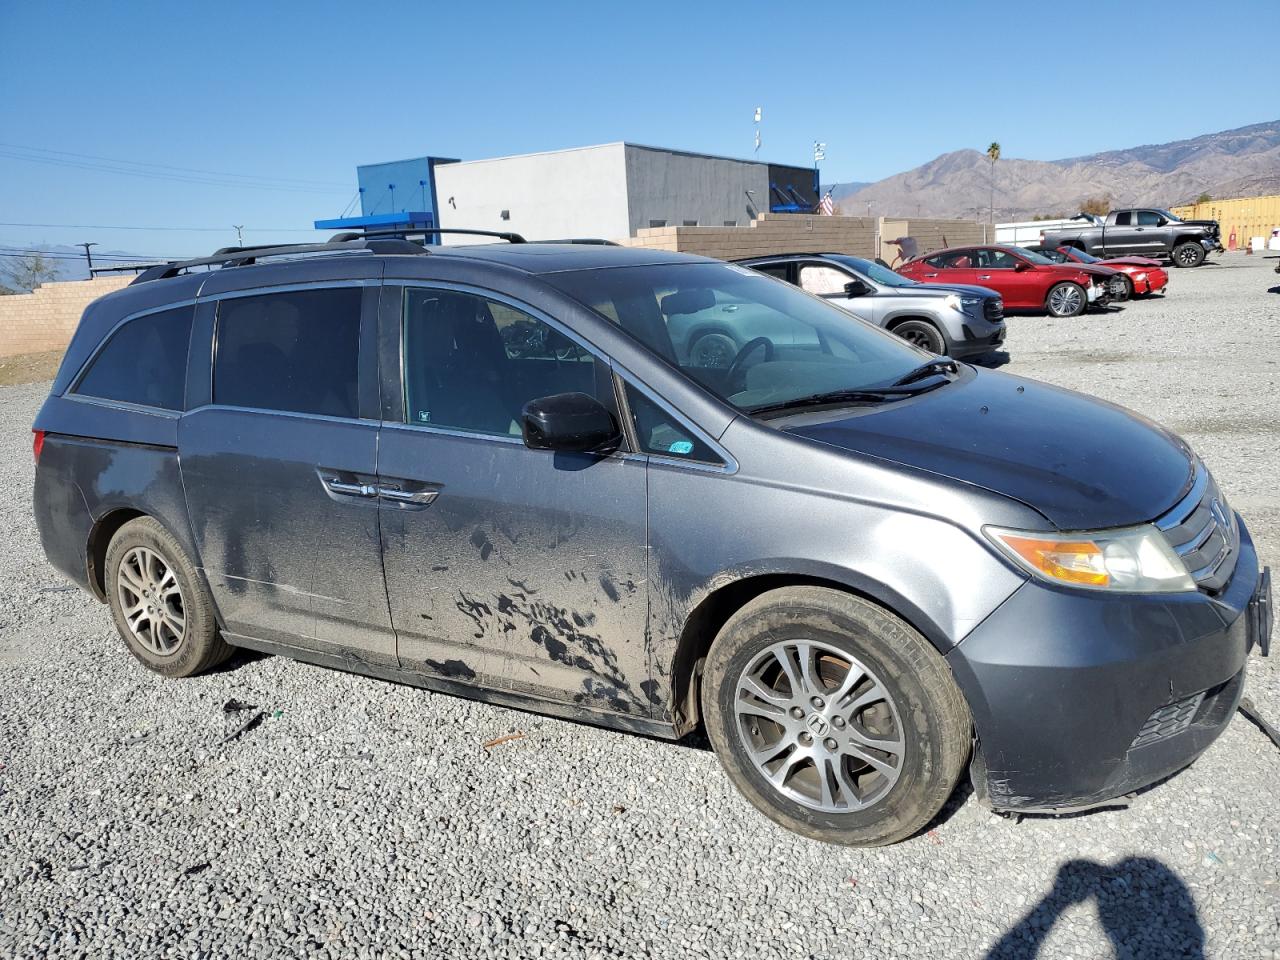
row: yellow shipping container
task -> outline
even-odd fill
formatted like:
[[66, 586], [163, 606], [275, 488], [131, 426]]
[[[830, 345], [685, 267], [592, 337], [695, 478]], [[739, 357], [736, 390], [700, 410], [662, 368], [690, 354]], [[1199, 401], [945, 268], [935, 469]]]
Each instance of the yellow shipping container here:
[[1224, 246], [1231, 247], [1229, 242], [1232, 232], [1236, 234], [1236, 247], [1243, 250], [1253, 237], [1264, 237], [1264, 244], [1269, 240], [1272, 230], [1280, 227], [1280, 195], [1257, 197], [1227, 199], [1223, 200], [1215, 199], [1205, 202], [1172, 207], [1171, 212], [1184, 219], [1211, 219], [1219, 221], [1221, 228], [1221, 239]]

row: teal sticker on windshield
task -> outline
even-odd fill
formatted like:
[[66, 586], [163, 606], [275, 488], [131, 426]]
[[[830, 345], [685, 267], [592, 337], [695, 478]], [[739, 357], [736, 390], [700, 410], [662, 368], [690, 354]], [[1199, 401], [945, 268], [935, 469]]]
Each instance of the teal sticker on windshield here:
[[690, 454], [693, 450], [693, 443], [686, 440], [682, 440], [671, 443], [668, 448], [669, 452], [684, 455]]

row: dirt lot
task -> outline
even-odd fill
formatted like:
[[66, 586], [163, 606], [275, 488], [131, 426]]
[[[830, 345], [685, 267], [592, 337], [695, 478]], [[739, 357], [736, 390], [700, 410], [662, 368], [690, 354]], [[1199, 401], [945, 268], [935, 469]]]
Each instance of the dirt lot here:
[[[65, 584], [43, 561], [27, 497], [32, 477], [29, 427], [47, 384], [0, 388], [0, 476], [11, 495], [0, 502], [0, 944], [0, 956], [399, 957], [1102, 957], [1280, 957], [1280, 751], [1240, 716], [1196, 765], [1139, 796], [1132, 807], [1059, 818], [1000, 819], [961, 790], [931, 831], [887, 850], [852, 850], [808, 842], [772, 826], [735, 794], [709, 751], [585, 727], [267, 657], [243, 656], [209, 677], [171, 682], [146, 673], [127, 655], [105, 608]], [[1007, 369], [1090, 392], [1142, 412], [1182, 433], [1204, 457], [1251, 528], [1265, 561], [1280, 567], [1280, 338], [1280, 282], [1271, 259], [1232, 254], [1194, 271], [1176, 270], [1169, 295], [1073, 321], [1012, 318]], [[1280, 665], [1255, 658], [1246, 693], [1280, 724]], [[223, 712], [232, 697], [267, 712], [261, 726], [223, 744], [242, 715]], [[524, 735], [485, 751], [482, 742], [518, 731]]]

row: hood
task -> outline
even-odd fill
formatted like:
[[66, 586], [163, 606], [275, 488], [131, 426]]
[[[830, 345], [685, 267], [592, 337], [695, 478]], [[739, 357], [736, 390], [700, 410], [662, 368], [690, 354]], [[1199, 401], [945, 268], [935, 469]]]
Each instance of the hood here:
[[939, 283], [919, 283], [915, 286], [901, 287], [886, 287], [885, 290], [896, 295], [915, 296], [932, 296], [943, 297], [951, 293], [955, 293], [986, 298], [997, 298], [1001, 296], [998, 291], [986, 287], [975, 285]]
[[1163, 266], [1160, 261], [1149, 258], [1138, 256], [1128, 256], [1126, 257], [1120, 257], [1108, 258], [1102, 261], [1099, 265], [1106, 266], [1128, 266], [1148, 268], [1155, 268]]
[[992, 371], [963, 367], [959, 379], [917, 398], [835, 415], [807, 413], [776, 423], [781, 429], [853, 452], [866, 454], [968, 482], [1022, 502], [1038, 511], [1060, 530], [1081, 530], [1124, 526], [1150, 521], [1170, 509], [1191, 485], [1194, 457], [1180, 439], [1148, 420], [1112, 404], [1039, 382]]
[[1064, 267], [1100, 277], [1110, 277], [1115, 275], [1118, 271], [1111, 267], [1100, 264], [1071, 263], [1073, 264], [1054, 264], [1058, 267]]

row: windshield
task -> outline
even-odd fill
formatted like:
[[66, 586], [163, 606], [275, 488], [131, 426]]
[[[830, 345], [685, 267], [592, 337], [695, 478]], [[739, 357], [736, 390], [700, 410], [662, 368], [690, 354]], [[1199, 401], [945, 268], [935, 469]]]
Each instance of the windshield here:
[[1166, 210], [1158, 209], [1155, 212], [1169, 221], [1174, 222], [1182, 222], [1182, 218], [1179, 217]]
[[790, 285], [742, 267], [725, 264], [679, 263], [554, 273], [544, 279], [613, 322], [717, 396], [741, 410], [787, 403], [821, 393], [863, 390], [889, 386], [932, 356], [909, 346], [906, 342]]
[[1012, 248], [1022, 257], [1032, 263], [1040, 265], [1045, 265], [1052, 264], [1054, 261], [1034, 251], [1024, 248]]
[[917, 281], [912, 280], [899, 274], [892, 270], [872, 261], [850, 256], [833, 254], [828, 256], [830, 260], [841, 263], [853, 269], [864, 276], [883, 286], [896, 287], [905, 287], [919, 285]]

